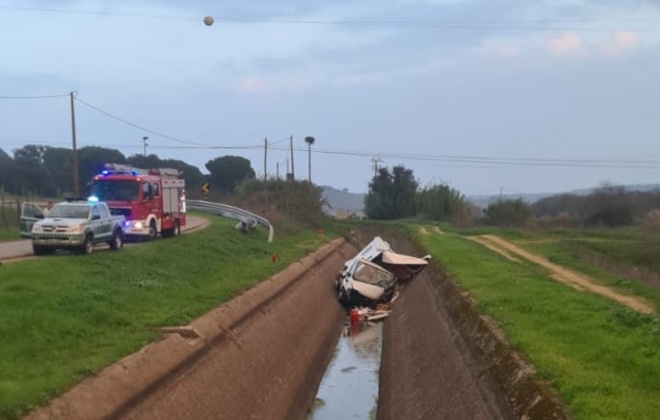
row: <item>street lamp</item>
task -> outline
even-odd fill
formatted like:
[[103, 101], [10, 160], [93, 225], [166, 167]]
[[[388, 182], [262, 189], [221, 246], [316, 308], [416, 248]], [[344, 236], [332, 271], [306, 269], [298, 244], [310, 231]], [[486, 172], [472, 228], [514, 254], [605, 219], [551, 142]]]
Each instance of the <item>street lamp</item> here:
[[147, 154], [146, 153], [146, 149], [148, 144], [147, 141], [150, 138], [146, 136], [143, 136], [142, 140], [143, 142], [143, 155], [146, 159]]
[[310, 136], [306, 136], [308, 137], [305, 137], [305, 141], [308, 145], [308, 159], [309, 173], [308, 178], [311, 185], [312, 180], [311, 179], [311, 147], [315, 142], [315, 138]]

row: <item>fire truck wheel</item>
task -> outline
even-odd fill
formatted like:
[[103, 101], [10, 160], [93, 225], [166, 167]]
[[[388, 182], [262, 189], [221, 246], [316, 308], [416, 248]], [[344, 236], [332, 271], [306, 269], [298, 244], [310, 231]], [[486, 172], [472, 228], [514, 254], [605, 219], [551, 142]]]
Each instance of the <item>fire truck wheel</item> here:
[[118, 250], [122, 248], [123, 246], [123, 235], [120, 229], [117, 229], [113, 234], [111, 241], [109, 243], [111, 249], [114, 250]]
[[157, 235], [157, 231], [156, 224], [154, 220], [152, 220], [149, 226], [148, 240], [152, 241], [156, 239]]
[[91, 234], [87, 234], [85, 238], [83, 245], [80, 248], [80, 253], [83, 254], [88, 255], [93, 253], [94, 247], [93, 238]]
[[181, 229], [180, 224], [178, 220], [175, 220], [174, 225], [173, 232], [173, 236], [179, 236], [181, 232]]

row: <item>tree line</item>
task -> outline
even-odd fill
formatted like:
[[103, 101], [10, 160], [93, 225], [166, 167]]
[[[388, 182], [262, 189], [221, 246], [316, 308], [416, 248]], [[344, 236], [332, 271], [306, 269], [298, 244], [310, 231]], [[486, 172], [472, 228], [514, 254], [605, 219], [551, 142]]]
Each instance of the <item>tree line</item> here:
[[391, 171], [386, 167], [380, 168], [369, 184], [369, 191], [365, 198], [365, 213], [368, 218], [376, 220], [385, 220], [413, 218], [436, 221], [447, 221], [462, 225], [470, 222], [471, 216], [470, 205], [459, 191], [445, 184], [422, 187], [415, 178], [412, 170], [400, 165], [393, 167]]
[[[239, 183], [246, 179], [255, 178], [255, 173], [248, 159], [238, 156], [222, 156], [209, 160], [205, 166], [209, 173], [204, 175], [200, 169], [181, 160], [160, 158], [154, 154], [144, 155], [138, 154], [127, 157], [118, 150], [88, 145], [77, 150], [77, 155], [79, 174], [78, 184], [82, 192], [95, 175], [99, 174], [106, 163], [127, 164], [139, 169], [170, 168], [178, 169], [188, 188], [199, 189], [203, 183], [208, 182], [214, 191], [223, 194], [232, 194]], [[0, 148], [0, 187], [7, 193], [21, 196], [58, 197], [73, 190], [72, 153], [71, 149], [39, 145], [27, 145], [13, 151], [13, 157]]]
[[534, 223], [538, 225], [546, 224], [552, 226], [613, 227], [629, 225], [639, 221], [660, 219], [660, 189], [653, 191], [629, 191], [621, 186], [615, 186], [605, 184], [586, 195], [570, 194], [559, 194], [541, 199], [531, 204], [525, 203], [522, 199], [512, 200], [501, 200], [490, 205], [484, 210], [484, 222], [490, 225], [501, 226], [525, 226]]

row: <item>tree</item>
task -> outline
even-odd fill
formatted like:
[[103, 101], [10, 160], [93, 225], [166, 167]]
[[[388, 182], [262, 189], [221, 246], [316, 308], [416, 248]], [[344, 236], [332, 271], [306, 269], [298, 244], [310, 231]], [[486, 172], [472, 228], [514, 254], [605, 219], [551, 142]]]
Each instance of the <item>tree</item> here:
[[446, 221], [459, 222], [463, 224], [467, 223], [471, 216], [471, 212], [467, 203], [460, 192], [446, 185], [435, 185], [425, 188], [419, 191], [417, 195], [417, 200], [418, 216], [435, 221]]
[[0, 190], [3, 190], [14, 193], [14, 179], [11, 175], [13, 170], [14, 162], [10, 155], [7, 154], [4, 150], [0, 149]]
[[[94, 176], [102, 171], [105, 164], [110, 163], [127, 164], [126, 158], [119, 150], [93, 146], [87, 146], [82, 148], [78, 149], [78, 158], [81, 192], [85, 191], [85, 186], [89, 184]], [[72, 191], [69, 187], [67, 190]]]
[[14, 163], [12, 172], [10, 176], [14, 181], [11, 186], [14, 193], [24, 195], [33, 194], [43, 196], [52, 196], [57, 192], [54, 186], [43, 166], [43, 157], [47, 146], [31, 145], [27, 145], [19, 149], [14, 149]]
[[237, 184], [246, 179], [254, 178], [256, 174], [252, 168], [249, 160], [239, 156], [224, 156], [213, 159], [207, 162], [205, 166], [210, 173], [209, 178], [211, 185], [216, 189], [222, 193], [229, 193], [233, 192]]
[[484, 211], [486, 218], [486, 223], [490, 225], [504, 227], [519, 227], [523, 226], [531, 220], [532, 216], [532, 211], [530, 206], [521, 199], [515, 200], [502, 200], [489, 205]]
[[52, 180], [56, 194], [71, 190], [73, 175], [72, 177], [71, 166], [72, 153], [71, 149], [63, 148], [59, 148], [47, 147], [43, 154], [43, 166], [48, 175], [49, 179]]
[[365, 211], [368, 217], [376, 220], [395, 219], [410, 217], [415, 215], [416, 207], [416, 194], [418, 186], [418, 182], [414, 178], [413, 171], [402, 166], [395, 166], [391, 174], [388, 168], [379, 168], [378, 173], [372, 180], [369, 185], [369, 191], [365, 199]]
[[632, 194], [625, 191], [625, 187], [619, 187], [606, 184], [594, 190], [594, 191], [586, 197], [583, 211], [585, 222], [590, 225], [614, 227], [632, 224], [634, 220], [632, 198]]

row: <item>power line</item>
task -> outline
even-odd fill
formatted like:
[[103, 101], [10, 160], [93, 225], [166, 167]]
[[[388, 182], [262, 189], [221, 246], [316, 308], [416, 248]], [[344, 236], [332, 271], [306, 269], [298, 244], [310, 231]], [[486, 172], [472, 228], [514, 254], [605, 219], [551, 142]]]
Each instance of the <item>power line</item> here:
[[[221, 16], [214, 19], [219, 22], [234, 23], [247, 23], [301, 25], [354, 26], [379, 27], [433, 28], [446, 29], [502, 29], [542, 31], [611, 31], [611, 28], [593, 27], [579, 27], [537, 26], [544, 24], [556, 25], [561, 24], [603, 23], [615, 24], [628, 23], [657, 23], [660, 19], [603, 19], [587, 18], [565, 19], [529, 19], [515, 20], [511, 19], [495, 20], [449, 19], [439, 20], [334, 20], [312, 19], [270, 19], [240, 18]], [[126, 18], [149, 19], [179, 21], [200, 21], [202, 17], [175, 15], [169, 15], [142, 13], [126, 13], [82, 10], [30, 7], [8, 6], [0, 6], [0, 9], [28, 12], [56, 13], [65, 14], [92, 15]], [[642, 29], [646, 32], [656, 32], [658, 31]]]
[[43, 99], [48, 99], [66, 97], [71, 96], [69, 95], [71, 94], [68, 93], [64, 94], [47, 95], [25, 96], [0, 96], [0, 99], [17, 100], [22, 100]]
[[[641, 162], [620, 160], [619, 161], [609, 160], [599, 160], [545, 159], [507, 158], [467, 157], [465, 156], [419, 155], [415, 155], [399, 153], [378, 153], [379, 156], [402, 160], [422, 161], [456, 163], [468, 163], [486, 165], [529, 166], [541, 166], [564, 167], [616, 169], [660, 169], [660, 161], [645, 161]], [[316, 148], [315, 153], [362, 157], [367, 157], [371, 158], [374, 154], [374, 152], [352, 151], [325, 150]], [[306, 149], [300, 148], [293, 149], [300, 152], [306, 151]], [[277, 150], [284, 150], [281, 147]]]
[[216, 146], [188, 141], [169, 135], [158, 132], [122, 118], [115, 115], [77, 97], [75, 97], [76, 100], [86, 106], [108, 117], [130, 126], [157, 136], [178, 142], [195, 146], [199, 148], [218, 149], [238, 149], [238, 150], [250, 148], [257, 148], [261, 147], [260, 145], [248, 146]]

